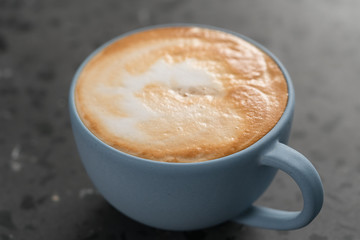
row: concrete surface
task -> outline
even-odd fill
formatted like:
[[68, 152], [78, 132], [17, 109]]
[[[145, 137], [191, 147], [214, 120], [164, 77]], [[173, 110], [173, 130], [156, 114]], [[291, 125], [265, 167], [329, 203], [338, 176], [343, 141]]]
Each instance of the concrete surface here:
[[[353, 240], [360, 239], [360, 126], [360, 46], [360, 2], [353, 0], [286, 1], [244, 0], [198, 0], [190, 1], [162, 0], [142, 1], [90, 0], [0, 0], [0, 240], [21, 239], [124, 239], [229, 239], [325, 240], [336, 239]], [[76, 150], [69, 122], [67, 104], [68, 89], [74, 72], [85, 57], [99, 45], [118, 35], [134, 28], [168, 22], [183, 22], [209, 24], [239, 32], [252, 38], [264, 45], [280, 58], [292, 76], [296, 93], [296, 110], [290, 145], [309, 157], [321, 175], [325, 189], [324, 207], [318, 217], [307, 227], [294, 231], [277, 231], [260, 229], [228, 223], [208, 229], [192, 232], [172, 232], [153, 229], [134, 222], [112, 208], [96, 191], [85, 173]], [[289, 177], [280, 172], [269, 189], [257, 203], [284, 209], [301, 209], [302, 200], [299, 190]]]

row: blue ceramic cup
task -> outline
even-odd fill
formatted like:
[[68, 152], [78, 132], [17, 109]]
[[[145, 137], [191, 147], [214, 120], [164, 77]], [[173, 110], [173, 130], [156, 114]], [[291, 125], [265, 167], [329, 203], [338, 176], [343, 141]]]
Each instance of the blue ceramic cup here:
[[[286, 145], [290, 131], [294, 108], [294, 91], [290, 76], [277, 58], [265, 48], [247, 37], [227, 30], [206, 26], [199, 26], [218, 30], [233, 34], [248, 41], [261, 49], [274, 59], [282, 71], [287, 81], [289, 97], [285, 111], [275, 127], [262, 138], [251, 146], [241, 151], [225, 157], [209, 161], [193, 163], [168, 163], [144, 159], [124, 153], [104, 143], [91, 133], [82, 122], [77, 112], [74, 100], [74, 91], [77, 79], [85, 64], [99, 51], [116, 40], [143, 29], [124, 34], [102, 46], [86, 59], [75, 75], [70, 89], [69, 104], [72, 127], [79, 153], [88, 174], [98, 190], [110, 204], [127, 216], [141, 223], [158, 228], [170, 230], [193, 230], [212, 226], [230, 220], [243, 224], [257, 227], [284, 230], [301, 228], [311, 222], [321, 209], [323, 201], [323, 189], [319, 175], [308, 159], [298, 152]], [[279, 210], [253, 205], [270, 184], [278, 169], [283, 171], [292, 177], [301, 190], [303, 198], [303, 210], [296, 212]], [[154, 26], [153, 28], [164, 26]]]

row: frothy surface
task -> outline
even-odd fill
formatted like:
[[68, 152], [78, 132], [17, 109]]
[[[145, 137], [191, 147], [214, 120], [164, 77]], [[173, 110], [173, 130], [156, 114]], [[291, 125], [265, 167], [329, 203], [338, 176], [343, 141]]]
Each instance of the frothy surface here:
[[161, 161], [174, 162], [193, 162], [209, 160], [232, 154], [249, 146], [261, 138], [277, 123], [285, 108], [287, 100], [287, 86], [283, 75], [276, 63], [262, 51], [251, 44], [235, 36], [218, 31], [194, 27], [170, 27], [145, 31], [122, 38], [111, 44], [94, 56], [83, 69], [78, 79], [75, 94], [76, 106], [80, 117], [89, 130], [106, 143], [124, 152], [144, 158]]

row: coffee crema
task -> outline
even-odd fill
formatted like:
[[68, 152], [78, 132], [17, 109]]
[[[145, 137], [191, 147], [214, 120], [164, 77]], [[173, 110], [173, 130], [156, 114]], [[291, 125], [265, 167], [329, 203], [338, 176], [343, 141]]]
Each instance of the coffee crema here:
[[273, 59], [257, 47], [238, 37], [221, 31], [196, 27], [166, 27], [147, 30], [126, 36], [113, 42], [94, 55], [86, 64], [80, 73], [76, 83], [75, 98], [77, 111], [84, 124], [94, 135], [107, 144], [126, 153], [147, 159], [168, 162], [199, 162], [223, 157], [245, 149], [260, 139], [274, 127], [285, 110], [288, 96], [286, 81], [280, 69]]

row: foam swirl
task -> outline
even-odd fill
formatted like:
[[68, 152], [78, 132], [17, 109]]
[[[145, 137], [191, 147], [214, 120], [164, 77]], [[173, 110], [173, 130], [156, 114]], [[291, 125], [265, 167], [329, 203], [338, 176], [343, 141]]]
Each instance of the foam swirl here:
[[134, 34], [118, 40], [105, 48], [93, 57], [83, 69], [78, 79], [75, 95], [77, 110], [83, 122], [99, 139], [112, 146], [130, 154], [149, 159], [172, 162], [192, 162], [208, 160], [228, 155], [246, 148], [264, 136], [277, 122], [285, 109], [287, 98], [287, 88], [285, 79], [276, 63], [262, 51], [251, 44], [235, 36], [218, 31], [194, 27], [171, 27], [150, 30]]

